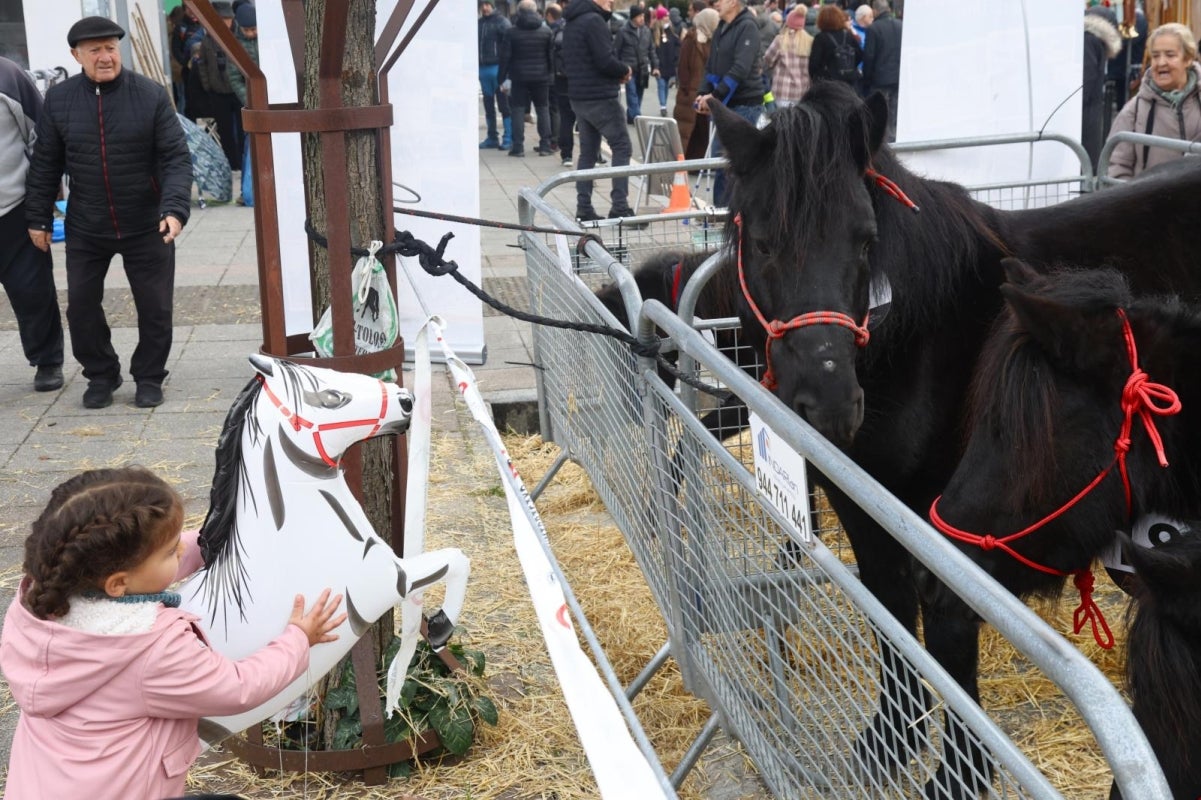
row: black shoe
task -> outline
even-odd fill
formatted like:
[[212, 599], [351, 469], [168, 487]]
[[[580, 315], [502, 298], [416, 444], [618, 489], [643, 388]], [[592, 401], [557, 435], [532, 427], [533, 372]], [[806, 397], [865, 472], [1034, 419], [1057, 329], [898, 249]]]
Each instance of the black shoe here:
[[47, 392], [57, 390], [62, 387], [64, 382], [62, 369], [61, 365], [40, 365], [37, 368], [34, 380], [34, 385], [35, 391], [42, 392]]
[[524, 150], [514, 150], [509, 150], [508, 155], [511, 157], [524, 157], [525, 155]]
[[581, 222], [589, 222], [601, 220], [603, 218], [592, 209], [587, 209], [577, 210], [576, 215], [576, 219]]
[[598, 153], [595, 163], [597, 165], [602, 165], [608, 163], [608, 162], [603, 155], [604, 154]]
[[83, 395], [83, 407], [91, 409], [100, 409], [112, 405], [113, 393], [124, 381], [119, 375], [114, 382], [98, 380], [89, 382], [88, 386]]
[[[608, 219], [613, 219], [626, 218], [635, 216], [635, 212], [629, 208], [612, 208], [608, 214]], [[622, 222], [625, 227], [642, 229], [649, 226], [649, 221], [638, 221], [636, 222]]]
[[555, 152], [552, 148], [548, 147], [537, 147], [534, 151], [537, 155], [542, 156], [547, 156], [551, 155]]
[[140, 408], [151, 408], [159, 406], [163, 403], [163, 392], [160, 384], [148, 382], [138, 382], [135, 395], [135, 405]]

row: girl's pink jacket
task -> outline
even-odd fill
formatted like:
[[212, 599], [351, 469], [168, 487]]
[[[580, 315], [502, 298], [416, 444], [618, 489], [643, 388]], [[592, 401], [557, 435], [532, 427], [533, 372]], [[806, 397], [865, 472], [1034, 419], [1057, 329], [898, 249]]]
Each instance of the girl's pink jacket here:
[[[197, 625], [198, 617], [177, 609], [163, 608], [151, 632], [129, 635], [103, 635], [84, 632], [34, 617], [21, 602], [26, 586], [24, 581], [5, 617], [0, 644], [0, 665], [21, 711], [11, 753], [4, 800], [85, 797], [89, 800], [155, 800], [184, 794], [186, 772], [201, 750], [197, 733], [198, 717], [235, 714], [265, 702], [302, 674], [308, 665], [309, 645], [303, 630], [293, 624], [259, 652], [234, 663], [211, 649]], [[199, 556], [190, 549], [181, 565], [181, 577], [194, 569]]]

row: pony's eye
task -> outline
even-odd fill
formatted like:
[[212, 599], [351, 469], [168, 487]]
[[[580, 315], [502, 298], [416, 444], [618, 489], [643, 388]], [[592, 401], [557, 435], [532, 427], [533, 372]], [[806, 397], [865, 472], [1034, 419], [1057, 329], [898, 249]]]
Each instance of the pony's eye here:
[[753, 241], [753, 247], [756, 252], [761, 255], [768, 256], [771, 254], [771, 250], [763, 240], [757, 239]]
[[861, 247], [860, 258], [866, 260], [870, 254], [871, 249], [873, 244], [873, 241], [869, 239], [864, 241]]

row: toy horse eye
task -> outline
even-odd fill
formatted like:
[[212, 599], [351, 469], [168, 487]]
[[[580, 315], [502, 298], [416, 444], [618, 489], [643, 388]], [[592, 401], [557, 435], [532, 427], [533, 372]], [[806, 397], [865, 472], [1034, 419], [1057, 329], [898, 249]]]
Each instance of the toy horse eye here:
[[316, 392], [305, 391], [304, 396], [305, 402], [310, 405], [326, 409], [340, 409], [352, 400], [352, 395], [347, 393], [332, 389], [324, 389]]

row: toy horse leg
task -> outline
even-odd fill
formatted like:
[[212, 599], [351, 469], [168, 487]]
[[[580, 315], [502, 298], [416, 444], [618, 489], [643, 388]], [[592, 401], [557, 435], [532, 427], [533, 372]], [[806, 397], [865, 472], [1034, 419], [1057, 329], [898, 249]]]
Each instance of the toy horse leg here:
[[397, 558], [398, 578], [405, 585], [397, 587], [402, 593], [400, 645], [397, 655], [389, 666], [387, 680], [385, 714], [389, 715], [399, 709], [399, 695], [420, 638], [420, 629], [422, 618], [422, 600], [425, 588], [436, 582], [446, 580], [447, 588], [441, 613], [448, 617], [452, 626], [458, 620], [463, 607], [471, 562], [459, 549], [445, 548], [409, 558]]
[[[974, 701], [979, 702], [978, 674], [980, 621], [967, 604], [943, 584], [931, 576], [929, 589], [923, 592], [923, 630], [927, 650]], [[946, 710], [942, 748], [942, 758], [935, 774], [925, 787], [924, 796], [928, 800], [960, 800], [977, 797], [987, 786], [991, 779], [991, 766], [975, 736], [951, 711]]]
[[[877, 637], [880, 661], [881, 692], [877, 709], [867, 727], [861, 732], [854, 749], [857, 762], [870, 773], [895, 772], [905, 767], [925, 737], [925, 717], [931, 700], [919, 676], [885, 638]], [[911, 634], [915, 631], [918, 611], [917, 598], [911, 575], [911, 557], [903, 548], [852, 501], [826, 481], [821, 480], [831, 504], [845, 528], [856, 558], [861, 581]]]

